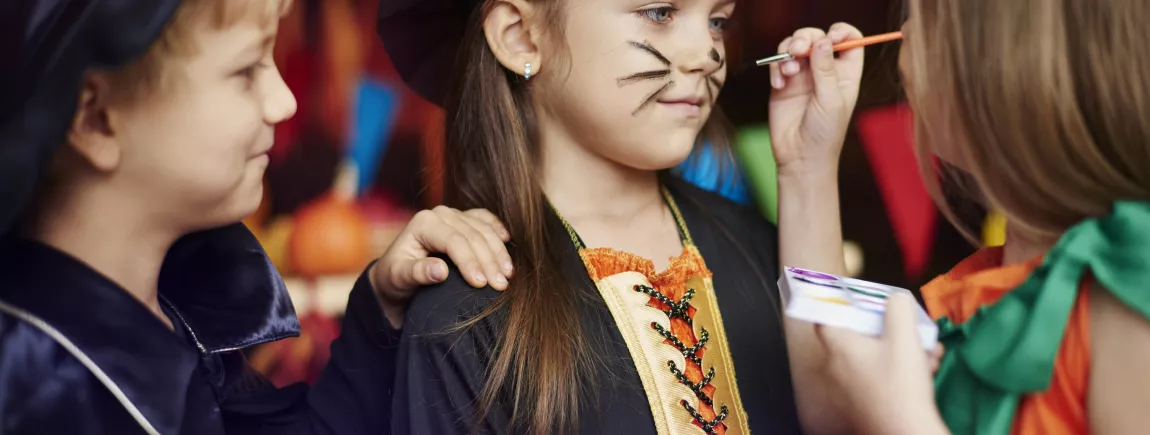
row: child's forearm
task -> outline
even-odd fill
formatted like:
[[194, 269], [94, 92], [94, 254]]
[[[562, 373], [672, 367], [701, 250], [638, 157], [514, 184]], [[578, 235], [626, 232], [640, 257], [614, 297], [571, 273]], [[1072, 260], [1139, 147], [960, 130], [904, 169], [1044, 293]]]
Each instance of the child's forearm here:
[[802, 174], [779, 173], [779, 208], [780, 260], [783, 266], [799, 267], [837, 275], [845, 275], [842, 229], [840, 214], [837, 167], [832, 167], [820, 170], [810, 170]]
[[[807, 171], [801, 174], [789, 174], [781, 171], [779, 177], [779, 237], [781, 265], [799, 267], [841, 275], [845, 273], [838, 187], [837, 167], [830, 167], [820, 171]], [[787, 318], [784, 325], [799, 417], [807, 433], [842, 433], [848, 429], [848, 422], [843, 412], [835, 408], [835, 401], [822, 373], [826, 360], [825, 353], [810, 323]]]

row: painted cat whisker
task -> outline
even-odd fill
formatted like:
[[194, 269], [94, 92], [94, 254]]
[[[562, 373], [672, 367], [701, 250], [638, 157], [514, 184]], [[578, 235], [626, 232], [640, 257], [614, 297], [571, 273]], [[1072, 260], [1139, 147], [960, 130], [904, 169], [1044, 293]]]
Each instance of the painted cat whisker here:
[[668, 82], [647, 97], [643, 102], [632, 114], [633, 116], [652, 103], [663, 93], [668, 90], [674, 86], [676, 82], [672, 80]]
[[667, 77], [671, 74], [671, 70], [660, 70], [641, 72], [617, 79], [618, 86], [621, 87], [641, 81], [663, 79]]
[[647, 41], [642, 42], [628, 41], [629, 44], [634, 47], [644, 51], [654, 56], [662, 63], [666, 66], [669, 67], [673, 64], [669, 59]]

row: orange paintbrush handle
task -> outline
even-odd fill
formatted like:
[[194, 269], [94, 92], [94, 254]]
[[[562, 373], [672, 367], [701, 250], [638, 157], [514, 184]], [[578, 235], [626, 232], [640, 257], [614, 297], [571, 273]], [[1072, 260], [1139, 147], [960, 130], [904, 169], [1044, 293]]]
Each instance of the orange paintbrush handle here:
[[[853, 40], [846, 41], [836, 44], [831, 48], [836, 52], [876, 44], [902, 39], [902, 32], [893, 32], [889, 33], [871, 36]], [[809, 56], [809, 51], [807, 54], [797, 55], [792, 55], [788, 53], [782, 53], [756, 61], [756, 66], [762, 66], [788, 60], [803, 58]]]
[[833, 51], [838, 52], [860, 47], [902, 39], [902, 32], [900, 31], [866, 37], [859, 39], [851, 40], [840, 43], [833, 46]]

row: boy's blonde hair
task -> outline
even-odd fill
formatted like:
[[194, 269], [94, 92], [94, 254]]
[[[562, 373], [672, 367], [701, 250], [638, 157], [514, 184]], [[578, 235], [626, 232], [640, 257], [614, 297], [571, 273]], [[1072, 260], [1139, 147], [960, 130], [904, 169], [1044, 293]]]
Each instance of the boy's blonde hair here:
[[245, 20], [255, 20], [262, 26], [272, 26], [291, 9], [292, 0], [184, 0], [164, 31], [149, 48], [146, 54], [134, 62], [112, 74], [112, 78], [115, 82], [125, 84], [128, 88], [150, 91], [164, 88], [174, 78], [168, 68], [174, 60], [184, 59], [197, 54], [200, 48], [196, 46], [193, 35], [199, 28], [223, 29]]
[[987, 206], [999, 209], [1033, 241], [1052, 242], [1071, 226], [1085, 219], [1109, 214], [1114, 202], [1121, 200], [1150, 200], [1150, 85], [1150, 52], [1146, 49], [1150, 28], [1143, 22], [1150, 13], [1150, 2], [1143, 0], [909, 0], [917, 18], [908, 24], [907, 48], [911, 54], [907, 93], [915, 112], [920, 165], [932, 194], [954, 222], [954, 214], [946, 208], [932, 156], [936, 152], [956, 159], [969, 172]]

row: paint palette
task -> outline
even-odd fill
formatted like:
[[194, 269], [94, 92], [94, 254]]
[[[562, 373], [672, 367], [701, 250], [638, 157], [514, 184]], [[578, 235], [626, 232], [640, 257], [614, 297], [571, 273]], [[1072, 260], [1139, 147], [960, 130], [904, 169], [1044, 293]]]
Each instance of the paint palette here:
[[[779, 282], [780, 292], [787, 316], [812, 323], [850, 329], [863, 334], [874, 336], [881, 335], [884, 323], [883, 318], [888, 297], [897, 292], [910, 293], [905, 289], [787, 266]], [[937, 345], [938, 327], [922, 308], [917, 306], [916, 322], [923, 347], [929, 351]]]

